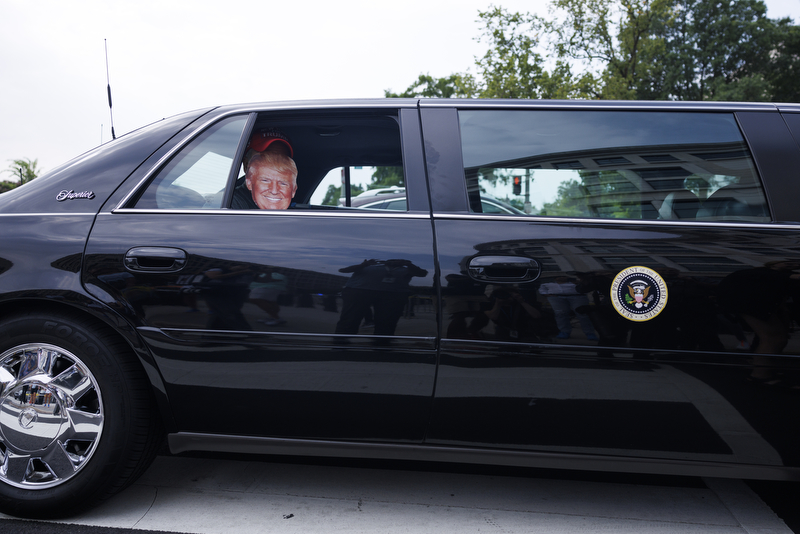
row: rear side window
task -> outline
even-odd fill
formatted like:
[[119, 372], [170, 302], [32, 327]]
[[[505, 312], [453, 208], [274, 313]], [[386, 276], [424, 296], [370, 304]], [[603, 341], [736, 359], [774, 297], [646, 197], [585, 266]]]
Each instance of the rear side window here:
[[247, 116], [237, 116], [222, 121], [212, 126], [188, 145], [162, 169], [137, 201], [135, 207], [145, 209], [209, 209], [220, 208], [234, 160], [247, 120]]
[[695, 221], [735, 221], [766, 222], [770, 220], [764, 193], [751, 156], [733, 115], [728, 113], [520, 110], [461, 110], [459, 114], [463, 158], [471, 211], [477, 213], [615, 219], [653, 219]]

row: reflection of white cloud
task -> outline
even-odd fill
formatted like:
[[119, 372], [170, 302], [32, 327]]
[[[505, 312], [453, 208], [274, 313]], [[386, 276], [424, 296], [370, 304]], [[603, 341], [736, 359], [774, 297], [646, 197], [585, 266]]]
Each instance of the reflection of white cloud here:
[[202, 195], [212, 195], [217, 193], [226, 184], [220, 177], [226, 178], [230, 170], [232, 159], [217, 154], [209, 151], [185, 172], [173, 182], [176, 185], [196, 191]]

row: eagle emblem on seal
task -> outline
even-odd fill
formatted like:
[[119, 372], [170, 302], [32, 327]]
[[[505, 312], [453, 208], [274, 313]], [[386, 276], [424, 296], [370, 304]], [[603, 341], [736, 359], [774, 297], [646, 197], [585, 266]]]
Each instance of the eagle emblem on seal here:
[[655, 270], [642, 266], [631, 266], [619, 272], [613, 279], [610, 292], [611, 302], [618, 313], [626, 319], [637, 322], [648, 321], [659, 315], [666, 305], [668, 296], [668, 289], [665, 281]]
[[653, 297], [649, 295], [650, 289], [650, 285], [641, 280], [637, 280], [627, 285], [628, 289], [628, 294], [625, 295], [625, 299], [626, 303], [633, 306], [638, 309], [649, 306], [653, 299]]

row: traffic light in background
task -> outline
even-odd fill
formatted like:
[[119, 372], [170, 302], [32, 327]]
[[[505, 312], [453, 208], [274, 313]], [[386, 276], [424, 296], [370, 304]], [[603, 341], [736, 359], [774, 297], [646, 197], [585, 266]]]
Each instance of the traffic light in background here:
[[513, 194], [517, 195], [521, 195], [521, 177], [519, 176], [514, 176], [513, 179]]

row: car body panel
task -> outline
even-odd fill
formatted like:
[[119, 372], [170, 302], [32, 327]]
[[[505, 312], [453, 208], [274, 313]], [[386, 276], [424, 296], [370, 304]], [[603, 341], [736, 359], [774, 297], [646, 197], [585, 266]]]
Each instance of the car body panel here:
[[[421, 441], [432, 396], [435, 365], [436, 314], [433, 305], [433, 247], [429, 221], [417, 218], [376, 218], [262, 213], [164, 214], [130, 213], [105, 214], [98, 219], [87, 248], [85, 277], [90, 292], [124, 306], [155, 354], [181, 431], [229, 433], [250, 425], [249, 434], [289, 437]], [[401, 257], [431, 274], [411, 279], [411, 285], [398, 293], [401, 308], [408, 299], [416, 301], [414, 316], [400, 317], [393, 334], [374, 337], [370, 328], [362, 327], [352, 339], [336, 334], [346, 309], [342, 293], [350, 275], [339, 270], [371, 258], [387, 260]], [[127, 251], [138, 246], [181, 249], [187, 256], [186, 267], [177, 272], [155, 273], [127, 270], [124, 261]], [[260, 273], [278, 274], [280, 282], [274, 282], [282, 325], [269, 325], [270, 316], [247, 296], [248, 289]], [[258, 406], [256, 419], [250, 409], [233, 410], [217, 401], [218, 395], [234, 397], [245, 406]], [[237, 275], [226, 279], [212, 279], [214, 272]], [[367, 223], [375, 233], [364, 234], [357, 229]]]
[[[800, 237], [792, 224], [777, 228], [762, 224], [734, 225], [723, 223], [574, 219], [469, 214], [460, 149], [452, 146], [460, 134], [456, 109], [530, 109], [538, 104], [502, 102], [452, 104], [424, 102], [421, 110], [427, 149], [432, 155], [429, 170], [442, 290], [442, 342], [433, 415], [426, 443], [446, 446], [481, 447], [548, 452], [798, 468], [799, 425], [792, 420], [765, 418], [763, 413], [797, 412], [799, 398], [790, 390], [770, 395], [763, 384], [751, 378], [754, 368], [770, 368], [790, 384], [798, 384], [800, 336], [794, 331], [781, 355], [752, 357], [748, 342], [738, 340], [739, 322], [721, 303], [719, 285], [730, 274], [797, 256]], [[756, 105], [761, 110], [741, 112], [741, 108], [709, 106], [714, 110], [736, 111], [752, 149], [766, 188], [794, 198], [797, 150], [773, 106]], [[608, 296], [614, 274], [638, 265], [654, 268], [665, 277], [670, 299], [663, 313], [651, 321], [636, 324], [624, 319], [611, 306]], [[539, 292], [540, 284], [571, 275], [584, 283], [584, 305], [599, 341], [595, 343], [576, 327], [570, 338], [559, 339], [547, 296]], [[511, 284], [499, 277], [493, 283], [475, 279], [469, 267], [470, 258], [488, 255], [533, 258], [542, 268], [541, 280]], [[503, 322], [519, 324], [526, 311], [519, 303], [503, 305], [506, 317], [483, 319], [497, 291], [516, 292], [520, 300], [544, 313], [526, 326], [500, 328]], [[574, 110], [646, 109], [648, 105], [545, 103], [543, 107]], [[793, 220], [786, 203], [771, 199], [776, 220]], [[740, 299], [757, 300], [756, 287], [739, 287]], [[706, 110], [706, 105], [688, 105], [684, 110]]]
[[[181, 116], [121, 138], [17, 190], [0, 195], [0, 220], [9, 235], [0, 252], [0, 317], [56, 302], [72, 312], [95, 316], [133, 348], [150, 380], [173, 451], [205, 450], [438, 460], [645, 472], [800, 479], [800, 428], [795, 416], [800, 400], [800, 334], [791, 329], [785, 347], [766, 355], [755, 354], [755, 336], [725, 304], [739, 299], [755, 307], [764, 264], [800, 257], [797, 209], [800, 125], [796, 107], [761, 104], [629, 102], [496, 101], [393, 99], [267, 103], [225, 106]], [[735, 116], [768, 196], [770, 222], [596, 219], [471, 212], [458, 112], [467, 109], [590, 111], [721, 112]], [[408, 211], [300, 208], [277, 212], [216, 209], [137, 209], [136, 197], [175, 156], [210, 128], [231, 116], [246, 119], [243, 140], [254, 126], [274, 117], [309, 122], [338, 113], [348, 117], [376, 116], [396, 120]], [[643, 324], [625, 320], [607, 301], [613, 278], [637, 265], [658, 271], [670, 295], [664, 311]], [[560, 276], [580, 278], [596, 339], [578, 329], [580, 316], [573, 309], [574, 335], [559, 338], [552, 305], [541, 287]], [[406, 273], [384, 277], [395, 292], [353, 291], [355, 274], [366, 267]], [[377, 306], [392, 310], [390, 322], [364, 322], [360, 314]], [[535, 326], [512, 326], [531, 308], [539, 313]], [[777, 378], [777, 386], [753, 376], [765, 368]], [[490, 316], [493, 299], [514, 301]], [[55, 199], [62, 190], [76, 194], [60, 202]], [[256, 289], [270, 298], [252, 298]]]
[[[580, 233], [569, 223], [445, 219], [436, 223], [442, 279], [444, 321], [436, 399], [427, 442], [451, 445], [476, 445], [519, 449], [798, 467], [799, 426], [795, 421], [764, 418], [762, 413], [794, 412], [799, 408], [797, 394], [766, 395], [762, 384], [748, 380], [756, 363], [736, 337], [737, 321], [717, 305], [715, 288], [732, 270], [743, 266], [734, 260], [720, 261], [720, 256], [756, 261], [781, 257], [797, 245], [796, 231], [757, 229], [720, 232], [699, 228], [631, 225], [583, 224]], [[517, 340], [488, 326], [474, 328], [478, 311], [489, 306], [487, 283], [474, 280], [464, 271], [465, 257], [496, 252], [531, 256], [541, 263], [548, 278], [581, 270], [581, 279], [592, 286], [590, 297], [606, 296], [611, 285], [608, 261], [627, 252], [629, 265], [661, 265], [666, 255], [676, 260], [719, 262], [716, 271], [684, 274], [674, 269], [666, 279], [670, 300], [658, 319], [639, 324], [624, 320], [604, 298], [597, 304], [584, 301], [600, 341], [591, 341], [576, 327], [569, 339], [556, 339], [553, 317], [545, 315], [529, 331], [519, 327]], [[783, 354], [761, 359], [757, 365], [773, 369], [791, 384], [800, 380], [800, 335], [794, 333]], [[547, 296], [540, 294], [537, 281], [516, 289], [524, 299], [547, 313]], [[707, 245], [713, 233], [718, 256], [710, 250], [703, 256], [692, 250], [694, 242]], [[517, 306], [509, 314], [525, 313]], [[770, 251], [763, 244], [774, 243]]]

